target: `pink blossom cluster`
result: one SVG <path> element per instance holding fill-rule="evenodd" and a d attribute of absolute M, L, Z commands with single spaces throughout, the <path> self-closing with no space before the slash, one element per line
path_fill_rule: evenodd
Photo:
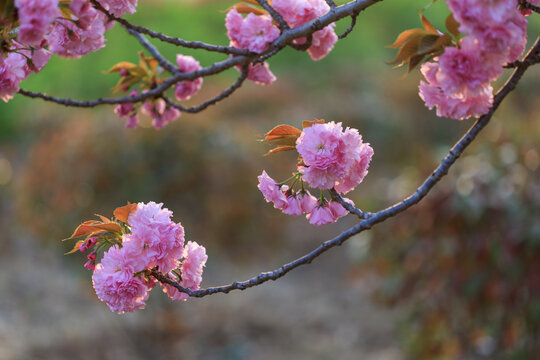
<path fill-rule="evenodd" d="M 5 102 L 9 101 L 19 89 L 19 83 L 26 78 L 33 72 L 37 73 L 42 70 L 49 60 L 52 53 L 44 49 L 36 49 L 34 50 L 21 50 L 18 52 L 10 52 L 7 56 L 0 64 L 0 98 Z"/>
<path fill-rule="evenodd" d="M 158 99 L 156 100 L 149 100 L 144 103 L 141 108 L 141 112 L 152 119 L 152 124 L 155 129 L 160 129 L 179 118 L 181 114 L 181 112 L 175 108 L 165 103 L 164 99 Z M 129 102 L 118 105 L 113 111 L 121 118 L 126 118 L 125 126 L 129 128 L 136 128 L 139 123 L 139 118 L 135 104 Z M 137 91 L 133 90 L 130 94 L 130 96 L 137 96 Z"/>
<path fill-rule="evenodd" d="M 256 15 L 252 13 L 248 14 L 245 18 L 234 8 L 227 13 L 226 20 L 226 24 L 227 34 L 230 40 L 230 46 L 242 49 L 246 49 L 256 53 L 261 53 L 266 50 L 272 41 L 279 37 L 280 32 L 277 26 L 273 25 L 272 18 L 268 15 Z M 263 85 L 269 85 L 274 82 L 276 78 L 270 70 L 268 64 L 264 62 L 265 63 L 249 64 L 248 74 L 247 79 Z"/>
<path fill-rule="evenodd" d="M 184 248 L 184 230 L 180 223 L 176 224 L 171 220 L 172 212 L 158 204 L 151 202 L 147 204 L 139 203 L 135 211 L 129 215 L 128 222 L 131 232 L 122 236 L 121 244 L 112 246 L 104 254 L 100 263 L 95 266 L 92 278 L 94 288 L 99 299 L 107 303 L 111 310 L 118 313 L 129 312 L 144 308 L 150 290 L 156 285 L 154 280 L 147 276 L 144 272 L 156 268 L 162 273 L 174 275 L 173 269 L 179 273 L 182 279 L 181 283 L 193 290 L 198 289 L 202 280 L 203 267 L 207 259 L 204 247 L 190 241 Z M 165 287 L 165 291 L 173 300 L 185 300 L 189 296 L 172 295 L 172 291 Z M 95 252 L 93 259 L 95 264 Z"/>
<path fill-rule="evenodd" d="M 18 91 L 20 81 L 24 80 L 32 71 L 39 72 L 46 64 L 50 58 L 51 52 L 62 57 L 78 58 L 91 52 L 99 50 L 105 46 L 105 32 L 113 26 L 105 14 L 99 11 L 87 0 L 69 0 L 69 17 L 65 18 L 59 10 L 59 0 L 15 0 L 14 4 L 17 10 L 17 18 L 13 20 L 13 24 L 4 25 L 16 27 L 17 41 L 10 39 L 0 39 L 5 42 L 4 48 L 6 56 L 0 53 L 0 98 L 6 102 L 12 98 L 14 93 Z M 99 0 L 102 6 L 116 16 L 121 16 L 127 13 L 135 13 L 137 0 Z M 24 57 L 28 57 L 27 64 L 23 65 Z"/>
<path fill-rule="evenodd" d="M 273 0 L 272 5 L 283 17 L 292 29 L 314 20 L 319 17 L 324 15 L 331 9 L 325 0 Z M 324 28 L 313 33 L 312 38 L 312 44 L 307 50 L 313 60 L 319 60 L 325 57 L 333 48 L 338 39 L 334 29 L 336 24 L 332 23 Z M 305 37 L 294 41 L 298 44 L 304 44 L 306 41 Z"/>
<path fill-rule="evenodd" d="M 280 36 L 280 29 L 274 24 L 272 18 L 269 14 L 257 15 L 250 13 L 244 18 L 234 7 L 227 13 L 226 22 L 227 34 L 230 40 L 230 46 L 251 51 L 255 53 L 261 53 L 268 49 L 269 45 Z M 289 26 L 295 28 L 313 20 L 327 13 L 330 9 L 329 5 L 323 0 L 273 0 L 272 7 L 282 16 Z M 320 30 L 313 33 L 311 45 L 307 50 L 313 60 L 319 60 L 326 56 L 332 49 L 338 38 L 334 30 L 335 24 L 331 24 Z M 249 64 L 248 79 L 257 83 L 265 85 L 271 84 L 276 78 L 270 70 L 268 63 Z M 306 43 L 306 37 L 294 40 L 295 44 L 301 45 Z"/>
<path fill-rule="evenodd" d="M 483 0 L 447 0 L 447 4 L 453 13 L 454 18 L 459 22 L 461 32 L 468 34 L 461 41 L 459 47 L 447 47 L 442 55 L 435 59 L 422 65 L 421 70 L 427 82 L 421 81 L 419 87 L 420 95 L 429 109 L 436 107 L 438 116 L 462 120 L 471 117 L 478 117 L 488 112 L 493 102 L 493 90 L 491 83 L 502 74 L 504 64 L 517 60 L 524 50 L 526 45 L 526 29 L 527 21 L 519 11 L 517 0 L 500 0 L 487 2 Z"/>
<path fill-rule="evenodd" d="M 152 124 L 156 129 L 160 129 L 179 118 L 181 114 L 179 110 L 169 105 L 161 98 L 156 100 L 149 100 L 144 103 L 141 108 L 142 113 L 152 118 Z M 191 81 L 182 81 L 177 84 L 175 90 L 176 97 L 179 101 L 188 100 L 198 92 L 202 86 L 203 78 L 199 77 Z M 117 106 L 114 111 L 120 118 L 127 118 L 125 126 L 129 128 L 136 128 L 139 123 L 139 117 L 134 103 L 124 103 Z M 183 73 L 189 73 L 202 69 L 200 64 L 194 57 L 178 54 L 177 57 L 178 70 Z M 130 72 L 123 68 L 119 74 L 124 77 L 130 76 Z M 137 90 L 133 90 L 128 94 L 132 97 L 138 94 Z M 129 90 L 126 87 L 125 91 Z"/>
<path fill-rule="evenodd" d="M 176 98 L 180 101 L 189 99 L 199 91 L 201 87 L 203 82 L 203 78 L 198 78 L 192 81 L 184 81 L 180 82 L 176 85 L 175 92 Z M 189 56 L 178 54 L 176 59 L 178 67 L 178 70 L 182 73 L 188 73 L 196 71 L 201 69 L 201 65 L 196 59 L 191 56 Z"/>
<path fill-rule="evenodd" d="M 311 224 L 319 226 L 332 223 L 336 221 L 340 218 L 348 214 L 348 212 L 339 202 L 333 201 L 328 202 L 324 199 L 319 200 L 312 195 L 306 190 L 302 190 L 297 192 L 293 191 L 286 185 L 277 184 L 264 170 L 258 178 L 259 182 L 258 187 L 267 202 L 272 202 L 275 208 L 280 209 L 285 214 L 295 216 L 306 214 L 306 217 Z M 350 199 L 345 200 L 354 205 Z"/>
<path fill-rule="evenodd" d="M 302 133 L 296 142 L 296 148 L 304 164 L 298 168 L 303 178 L 311 187 L 323 189 L 334 189 L 340 193 L 347 193 L 361 183 L 367 172 L 373 154 L 373 150 L 368 143 L 363 143 L 362 138 L 356 129 L 347 127 L 344 131 L 341 123 L 330 122 L 322 124 L 316 124 L 304 129 Z"/>
<path fill-rule="evenodd" d="M 20 24 L 18 36 L 18 40 L 22 43 L 35 46 L 39 46 L 44 39 L 46 34 L 54 20 L 61 15 L 58 6 L 58 0 L 15 0 L 15 5 L 17 8 Z"/>

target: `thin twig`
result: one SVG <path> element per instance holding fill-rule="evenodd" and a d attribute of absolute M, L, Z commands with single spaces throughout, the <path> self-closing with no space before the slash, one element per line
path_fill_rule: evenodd
<path fill-rule="evenodd" d="M 348 211 L 353 214 L 357 216 L 361 219 L 365 219 L 370 217 L 374 215 L 373 214 L 369 212 L 364 212 L 344 200 L 341 196 L 335 189 L 331 189 L 330 191 L 332 195 L 332 197 L 336 200 Z"/>
<path fill-rule="evenodd" d="M 226 54 L 241 55 L 249 55 L 252 53 L 247 50 L 238 49 L 233 47 L 219 46 L 208 44 L 198 41 L 188 41 L 178 38 L 168 36 L 158 32 L 155 32 L 142 26 L 135 25 L 124 19 L 115 16 L 110 13 L 96 0 L 90 0 L 94 7 L 105 14 L 111 21 L 117 22 L 127 28 L 142 34 L 158 39 L 163 42 L 186 48 L 197 49 L 201 49 L 213 52 L 217 52 Z"/>
<path fill-rule="evenodd" d="M 330 7 L 332 9 L 336 8 L 337 5 L 336 4 L 333 0 L 326 0 L 326 2 Z"/>
<path fill-rule="evenodd" d="M 262 6 L 268 12 L 275 22 L 277 22 L 282 31 L 286 31 L 290 28 L 289 26 L 282 16 L 269 4 L 267 0 L 256 0 L 258 4 Z"/>
<path fill-rule="evenodd" d="M 161 55 L 157 48 L 152 45 L 142 34 L 138 33 L 132 29 L 126 28 L 129 33 L 138 39 L 142 46 L 147 49 L 150 53 L 158 62 L 163 68 L 174 74 L 178 73 L 177 67 L 175 66 Z"/>
<path fill-rule="evenodd" d="M 299 266 L 311 263 L 315 259 L 333 247 L 339 246 L 353 236 L 406 210 L 421 201 L 448 172 L 451 167 L 488 123 L 504 98 L 514 89 L 525 72 L 531 65 L 525 61 L 515 69 L 511 77 L 495 96 L 493 105 L 487 114 L 481 116 L 459 141 L 452 147 L 448 154 L 434 171 L 414 193 L 402 201 L 375 213 L 367 219 L 361 221 L 356 225 L 330 240 L 326 241 L 309 253 L 273 271 L 262 273 L 248 280 L 227 285 L 197 290 L 192 290 L 185 288 L 154 270 L 151 274 L 159 281 L 173 286 L 180 291 L 192 297 L 202 297 L 217 293 L 227 293 L 233 290 L 242 290 L 259 285 L 270 280 L 277 280 Z M 540 53 L 540 36 L 525 58 L 526 60 Z"/>
<path fill-rule="evenodd" d="M 358 13 L 354 13 L 356 14 L 351 15 L 351 23 L 349 27 L 340 35 L 338 37 L 339 39 L 343 39 L 345 38 L 351 33 L 355 26 L 357 21 Z"/>
<path fill-rule="evenodd" d="M 249 66 L 244 65 L 242 69 L 241 74 L 238 78 L 230 87 L 223 91 L 217 96 L 205 102 L 200 105 L 191 107 L 185 107 L 179 104 L 174 102 L 164 95 L 163 98 L 168 105 L 173 107 L 183 112 L 190 113 L 196 113 L 200 112 L 204 110 L 208 107 L 215 104 L 231 95 L 236 90 L 241 87 L 242 83 L 246 80 L 248 73 Z"/>
<path fill-rule="evenodd" d="M 202 69 L 188 73 L 177 73 L 170 78 L 165 80 L 160 86 L 139 95 L 114 98 L 101 98 L 93 100 L 83 101 L 47 95 L 43 93 L 24 90 L 20 88 L 19 93 L 30 98 L 36 98 L 66 106 L 79 107 L 93 107 L 104 104 L 138 103 L 149 98 L 159 97 L 169 88 L 180 81 L 193 80 L 199 77 L 204 77 L 216 74 L 238 65 L 242 66 L 251 62 L 257 62 L 257 59 L 264 58 L 265 60 L 279 52 L 275 49 L 281 49 L 285 47 L 295 39 L 308 36 L 330 24 L 350 15 L 350 14 L 357 13 L 383 0 L 356 0 L 340 6 L 334 10 L 314 20 L 296 28 L 285 31 L 270 45 L 266 51 L 261 54 L 239 55 L 217 63 Z M 138 31 L 139 29 L 123 19 L 112 17 L 118 22 L 135 31 L 152 36 L 144 31 Z M 99 4 L 95 0 L 90 0 Z"/>
<path fill-rule="evenodd" d="M 309 49 L 311 47 L 313 38 L 313 34 L 310 34 L 307 38 L 305 42 L 302 44 L 295 44 L 294 42 L 289 45 L 296 50 L 301 51 L 305 51 Z"/>

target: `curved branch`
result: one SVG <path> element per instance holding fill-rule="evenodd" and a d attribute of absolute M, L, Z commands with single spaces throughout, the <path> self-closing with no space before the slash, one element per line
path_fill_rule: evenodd
<path fill-rule="evenodd" d="M 274 42 L 270 44 L 266 51 L 260 54 L 239 55 L 217 63 L 203 69 L 188 73 L 177 73 L 170 78 L 165 80 L 160 86 L 139 95 L 113 98 L 101 98 L 93 100 L 84 101 L 52 96 L 37 92 L 33 92 L 22 89 L 18 93 L 31 98 L 36 98 L 66 106 L 77 107 L 94 107 L 100 105 L 107 104 L 112 105 L 124 103 L 136 103 L 151 98 L 159 97 L 169 88 L 178 82 L 188 80 L 193 80 L 199 77 L 204 77 L 221 72 L 237 65 L 243 66 L 251 62 L 258 62 L 257 59 L 267 59 L 276 54 L 283 48 L 298 38 L 306 37 L 330 24 L 350 15 L 354 13 L 357 13 L 383 0 L 354 0 L 349 3 L 337 7 L 326 14 L 314 20 L 296 28 L 285 30 Z M 123 19 L 111 17 L 116 21 L 134 31 L 152 36 L 146 32 L 133 26 Z M 97 3 L 96 0 L 92 0 L 93 3 Z"/>
<path fill-rule="evenodd" d="M 356 14 L 351 15 L 351 23 L 349 27 L 341 34 L 339 35 L 338 36 L 339 39 L 343 39 L 345 38 L 351 33 L 355 26 L 357 21 L 358 13 L 354 13 Z"/>
<path fill-rule="evenodd" d="M 525 72 L 531 65 L 527 60 L 540 54 L 540 36 L 523 61 L 514 71 L 512 75 L 495 96 L 493 105 L 489 112 L 479 118 L 476 122 L 450 150 L 448 154 L 434 171 L 414 193 L 402 201 L 375 213 L 367 219 L 361 221 L 356 225 L 345 231 L 333 239 L 324 242 L 313 251 L 273 271 L 265 272 L 245 281 L 232 283 L 228 285 L 197 290 L 187 289 L 155 270 L 150 273 L 159 281 L 170 285 L 192 297 L 202 297 L 217 293 L 227 293 L 233 290 L 242 290 L 259 285 L 270 280 L 277 280 L 297 267 L 310 263 L 319 256 L 334 247 L 342 245 L 346 240 L 359 233 L 369 229 L 375 225 L 406 210 L 422 200 L 439 181 L 443 177 L 447 174 L 450 168 L 473 141 L 480 132 L 489 122 L 504 98 L 514 89 Z"/>
<path fill-rule="evenodd" d="M 257 3 L 261 6 L 270 14 L 274 21 L 278 23 L 282 31 L 287 30 L 290 28 L 289 26 L 282 16 L 269 4 L 267 0 L 256 0 Z"/>
<path fill-rule="evenodd" d="M 190 113 L 196 113 L 200 112 L 204 110 L 208 107 L 215 104 L 231 95 L 235 91 L 240 88 L 243 83 L 246 79 L 248 74 L 249 67 L 247 65 L 243 65 L 241 74 L 235 82 L 228 88 L 222 92 L 217 96 L 205 102 L 200 105 L 191 107 L 185 107 L 181 105 L 174 102 L 168 98 L 164 96 L 163 98 L 168 105 L 173 107 L 183 112 Z"/>
<path fill-rule="evenodd" d="M 138 33 L 147 35 L 151 37 L 170 44 L 182 47 L 194 49 L 202 49 L 207 51 L 216 52 L 227 54 L 240 55 L 250 55 L 251 51 L 230 47 L 212 45 L 197 41 L 188 41 L 178 38 L 168 36 L 161 33 L 155 32 L 145 27 L 132 24 L 128 21 L 122 18 L 117 17 L 108 12 L 97 0 L 90 0 L 94 7 L 103 13 L 112 21 L 118 22 L 125 27 Z"/>

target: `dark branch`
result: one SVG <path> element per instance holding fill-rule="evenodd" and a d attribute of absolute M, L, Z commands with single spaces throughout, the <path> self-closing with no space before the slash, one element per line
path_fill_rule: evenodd
<path fill-rule="evenodd" d="M 256 0 L 259 5 L 260 5 L 270 14 L 274 21 L 278 23 L 282 31 L 288 30 L 290 28 L 287 23 L 279 13 L 271 6 L 270 5 L 267 0 Z"/>
<path fill-rule="evenodd" d="M 344 200 L 341 196 L 335 189 L 330 189 L 333 198 L 337 201 L 348 211 L 353 214 L 357 216 L 361 219 L 365 219 L 370 217 L 374 214 L 368 212 L 364 212 L 349 203 L 345 201 Z"/>
<path fill-rule="evenodd" d="M 196 41 L 186 41 L 179 38 L 172 37 L 156 32 L 144 27 L 132 24 L 125 19 L 116 17 L 103 8 L 100 3 L 95 0 L 90 0 L 95 7 L 97 9 L 102 12 L 112 21 L 118 22 L 125 27 L 138 33 L 147 35 L 153 38 L 159 39 L 161 41 L 185 48 L 198 49 L 202 49 L 207 51 L 216 52 L 227 54 L 240 55 L 250 55 L 251 53 L 247 50 L 238 49 L 233 47 L 218 46 Z"/>
<path fill-rule="evenodd" d="M 349 27 L 340 35 L 338 37 L 339 39 L 343 39 L 345 38 L 351 33 L 355 26 L 357 21 L 358 13 L 354 13 L 356 14 L 351 15 L 351 23 Z"/>
<path fill-rule="evenodd" d="M 244 64 L 241 74 L 237 80 L 228 88 L 222 92 L 217 96 L 205 102 L 200 105 L 191 107 L 185 107 L 181 105 L 174 102 L 168 98 L 164 96 L 163 99 L 171 106 L 181 111 L 188 113 L 197 113 L 202 111 L 206 109 L 206 108 L 219 102 L 226 98 L 239 88 L 246 79 L 248 74 L 249 67 Z"/>
<path fill-rule="evenodd" d="M 214 64 L 203 69 L 188 73 L 177 73 L 170 78 L 165 80 L 160 86 L 139 95 L 114 98 L 102 98 L 93 100 L 83 101 L 57 97 L 47 95 L 43 93 L 28 91 L 20 88 L 19 93 L 30 98 L 38 98 L 65 106 L 80 107 L 93 107 L 104 104 L 138 103 L 147 99 L 159 97 L 169 88 L 180 81 L 193 80 L 199 77 L 205 77 L 219 73 L 237 65 L 243 66 L 251 62 L 259 62 L 261 58 L 265 60 L 278 53 L 280 49 L 284 48 L 294 40 L 299 38 L 306 37 L 323 28 L 328 25 L 352 14 L 357 13 L 383 0 L 356 0 L 340 6 L 320 17 L 297 28 L 285 30 L 262 54 L 239 55 Z M 159 38 L 138 27 L 132 25 L 124 19 L 117 18 L 109 14 L 110 18 L 120 23 L 129 29 L 154 37 Z M 96 0 L 91 0 L 96 7 L 100 7 L 107 14 L 106 10 L 102 8 Z"/>
<path fill-rule="evenodd" d="M 270 280 L 277 280 L 294 269 L 302 265 L 308 264 L 331 248 L 342 245 L 347 239 L 380 223 L 406 210 L 424 198 L 430 191 L 448 172 L 450 168 L 488 123 L 504 98 L 514 89 L 525 72 L 531 65 L 526 61 L 540 53 L 540 36 L 525 58 L 522 64 L 517 67 L 510 78 L 495 96 L 493 105 L 487 114 L 481 116 L 459 141 L 452 147 L 448 154 L 437 168 L 414 193 L 404 200 L 389 207 L 373 214 L 368 218 L 361 221 L 353 227 L 345 231 L 336 237 L 323 243 L 311 252 L 273 271 L 262 273 L 248 280 L 223 286 L 207 288 L 194 291 L 183 287 L 154 270 L 151 274 L 162 283 L 166 283 L 193 297 L 202 297 L 217 293 L 227 293 L 233 290 L 242 290 L 259 285 Z"/>

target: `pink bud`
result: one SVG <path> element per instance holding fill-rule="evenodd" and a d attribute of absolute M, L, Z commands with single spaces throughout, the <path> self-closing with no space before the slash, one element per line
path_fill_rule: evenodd
<path fill-rule="evenodd" d="M 90 253 L 87 257 L 90 261 L 95 262 L 95 261 L 97 257 L 96 253 L 95 252 L 91 252 L 93 253 Z"/>
<path fill-rule="evenodd" d="M 96 267 L 96 266 L 95 262 L 94 262 L 90 260 L 88 261 L 84 264 L 84 266 L 85 268 L 91 271 L 94 271 Z"/>

